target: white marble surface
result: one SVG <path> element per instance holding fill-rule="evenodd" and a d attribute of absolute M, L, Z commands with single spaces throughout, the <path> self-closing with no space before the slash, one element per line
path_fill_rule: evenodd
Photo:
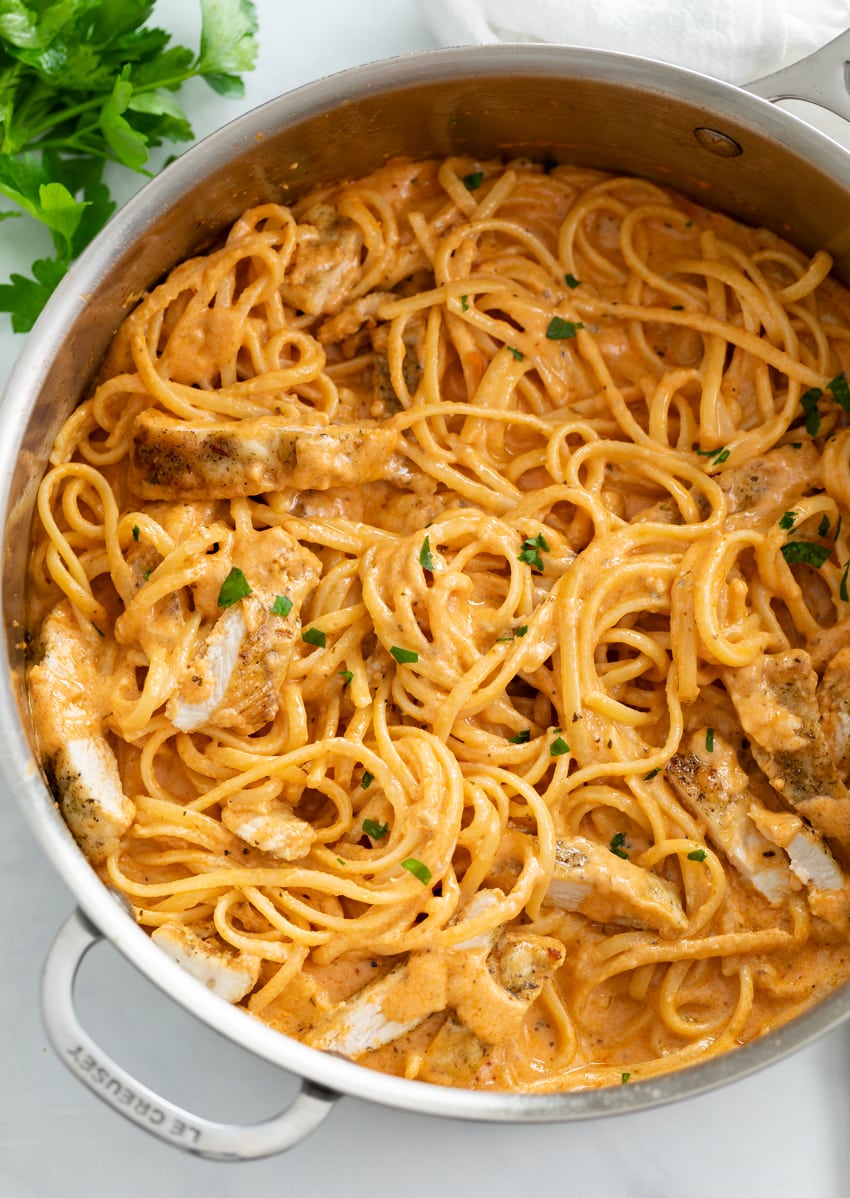
<path fill-rule="evenodd" d="M 318 1132 L 285 1156 L 252 1164 L 220 1165 L 199 1161 L 154 1141 L 107 1109 L 60 1066 L 46 1042 L 37 1007 L 37 984 L 46 947 L 71 907 L 71 899 L 33 841 L 9 793 L 0 793 L 4 834 L 0 840 L 0 1189 L 1 1198 L 147 1198 L 230 1198 L 291 1192 L 317 1198 L 436 1193 L 451 1198 L 474 1192 L 497 1198 L 526 1194 L 603 1198 L 709 1198 L 767 1193 L 773 1198 L 835 1198 L 850 1193 L 850 1042 L 844 1029 L 750 1079 L 674 1107 L 582 1124 L 520 1127 L 459 1123 L 406 1114 L 345 1098 Z M 294 1080 L 222 1040 L 170 1003 L 108 947 L 99 947 L 84 964 L 78 988 L 83 1017 L 103 1046 L 150 1084 L 198 1113 L 218 1118 L 259 1119 L 281 1109 L 295 1090 Z M 321 0 L 297 6 L 284 0 L 257 0 L 262 30 L 261 64 L 249 79 L 244 108 L 338 68 L 435 45 L 412 0 Z M 0 278 L 28 266 L 40 247 L 9 222 L 0 226 Z M 199 136 L 236 114 L 239 107 L 198 86 L 191 91 L 190 107 Z M 194 37 L 196 5 L 188 0 L 161 0 L 157 16 L 178 34 Z M 0 386 L 4 384 L 22 341 L 0 325 Z M 833 121 L 834 135 L 848 138 L 842 126 Z"/>

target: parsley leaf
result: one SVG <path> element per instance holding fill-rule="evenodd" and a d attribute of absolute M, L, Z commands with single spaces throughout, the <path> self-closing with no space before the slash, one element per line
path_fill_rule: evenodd
<path fill-rule="evenodd" d="M 832 553 L 832 547 L 821 545 L 815 542 L 803 541 L 791 541 L 781 547 L 781 552 L 786 561 L 790 564 L 809 564 L 819 569 L 826 561 Z"/>
<path fill-rule="evenodd" d="M 580 280 L 570 273 L 566 273 L 564 276 L 565 284 L 571 289 L 577 288 L 580 284 Z"/>
<path fill-rule="evenodd" d="M 220 588 L 217 600 L 217 605 L 222 608 L 227 608 L 253 593 L 242 570 L 237 567 L 232 567 Z"/>
<path fill-rule="evenodd" d="M 518 556 L 518 560 L 530 565 L 535 569 L 542 572 L 544 568 L 541 552 L 550 552 L 550 547 L 543 533 L 539 533 L 537 537 L 524 539 L 521 551 Z"/>
<path fill-rule="evenodd" d="M 687 853 L 687 858 L 694 861 L 701 862 L 706 859 L 706 853 L 704 849 L 697 849 Z"/>
<path fill-rule="evenodd" d="M 793 511 L 786 511 L 778 522 L 780 528 L 786 531 L 792 530 L 794 526 L 796 518 L 796 513 Z"/>
<path fill-rule="evenodd" d="M 609 847 L 610 851 L 615 855 L 625 860 L 629 860 L 629 855 L 624 848 L 626 837 L 624 832 L 617 832 L 612 838 Z"/>
<path fill-rule="evenodd" d="M 223 95 L 242 95 L 241 72 L 252 69 L 257 51 L 255 9 L 251 0 L 200 0 L 202 24 L 199 52 L 171 43 L 170 33 L 145 24 L 155 7 L 151 0 L 57 0 L 56 4 L 32 0 L 0 0 L 0 192 L 50 231 L 55 253 L 34 261 L 30 277 L 18 274 L 0 287 L 0 311 L 10 312 L 14 331 L 27 332 L 73 260 L 102 227 L 116 207 L 101 176 L 107 159 L 146 174 L 150 150 L 165 143 L 191 140 L 194 133 L 174 93 L 187 81 L 198 76 Z"/>
<path fill-rule="evenodd" d="M 556 315 L 552 317 L 546 331 L 546 338 L 552 340 L 560 340 L 571 339 L 575 337 L 578 330 L 584 328 L 583 322 L 573 322 Z"/>
<path fill-rule="evenodd" d="M 570 748 L 566 741 L 559 735 L 550 745 L 550 756 L 559 756 L 568 754 L 570 752 Z"/>
<path fill-rule="evenodd" d="M 244 96 L 244 86 L 239 73 L 253 69 L 257 53 L 257 44 L 254 36 L 258 29 L 254 4 L 244 0 L 201 0 L 203 20 L 197 71 L 213 89 L 221 95 L 238 98 Z"/>
<path fill-rule="evenodd" d="M 806 391 L 801 398 L 801 406 L 806 416 L 805 427 L 810 436 L 817 437 L 820 428 L 821 416 L 818 407 L 818 402 L 822 394 L 822 389 L 814 387 Z"/>
<path fill-rule="evenodd" d="M 713 727 L 709 727 L 706 731 L 705 742 L 705 747 L 707 752 L 712 753 L 714 752 L 715 744 L 715 732 Z"/>
<path fill-rule="evenodd" d="M 463 178 L 464 186 L 470 191 L 478 190 L 481 187 L 484 177 L 483 171 L 476 171 L 468 174 Z"/>
<path fill-rule="evenodd" d="M 302 641 L 311 645 L 322 648 L 326 648 L 327 638 L 325 632 L 315 627 L 311 627 L 302 632 L 301 637 Z"/>
<path fill-rule="evenodd" d="M 418 662 L 419 658 L 418 652 L 410 650 L 397 646 L 390 647 L 390 653 L 399 664 L 413 663 Z"/>
<path fill-rule="evenodd" d="M 432 875 L 431 871 L 425 864 L 413 857 L 409 857 L 401 863 L 403 868 L 407 870 L 420 881 L 423 885 L 427 885 L 431 881 Z"/>
<path fill-rule="evenodd" d="M 845 564 L 839 588 L 839 597 L 841 601 L 846 602 L 850 601 L 848 598 L 848 571 L 850 571 L 850 559 Z"/>
<path fill-rule="evenodd" d="M 353 677 L 353 672 L 350 670 L 342 669 L 337 672 L 339 676 L 343 679 L 343 684 L 346 685 L 352 681 Z"/>
<path fill-rule="evenodd" d="M 293 602 L 287 595 L 277 595 L 270 609 L 272 613 L 285 617 L 289 615 L 293 607 Z"/>
<path fill-rule="evenodd" d="M 850 386 L 844 373 L 839 373 L 828 385 L 828 389 L 832 394 L 834 401 L 845 411 L 850 411 Z"/>
<path fill-rule="evenodd" d="M 530 730 L 524 729 L 509 739 L 511 743 L 518 745 L 528 743 L 530 740 Z"/>
<path fill-rule="evenodd" d="M 389 825 L 386 823 L 381 824 L 371 819 L 367 818 L 363 820 L 363 831 L 374 841 L 382 839 L 386 836 L 389 830 Z"/>
<path fill-rule="evenodd" d="M 647 773 L 644 777 L 644 781 L 648 781 L 654 779 L 660 772 L 660 768 L 655 768 Z"/>
<path fill-rule="evenodd" d="M 514 358 L 519 361 L 524 361 L 524 355 L 521 351 L 516 348 L 512 346 L 508 346 L 507 348 Z"/>
<path fill-rule="evenodd" d="M 828 517 L 825 513 L 822 517 L 817 530 L 817 535 L 823 538 L 827 537 L 830 527 L 830 522 Z"/>
<path fill-rule="evenodd" d="M 423 570 L 429 573 L 434 573 L 434 560 L 431 552 L 430 543 L 430 539 L 427 534 L 424 538 L 419 554 L 418 561 Z"/>

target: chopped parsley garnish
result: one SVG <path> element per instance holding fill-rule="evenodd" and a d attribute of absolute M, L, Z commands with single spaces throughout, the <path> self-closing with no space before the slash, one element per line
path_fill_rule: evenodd
<path fill-rule="evenodd" d="M 847 380 L 846 375 L 842 372 L 833 379 L 828 385 L 828 389 L 831 393 L 836 403 L 845 411 L 850 411 L 850 387 Z"/>
<path fill-rule="evenodd" d="M 524 360 L 524 355 L 521 351 L 516 348 L 512 346 L 506 347 L 516 360 L 520 361 Z"/>
<path fill-rule="evenodd" d="M 712 753 L 715 747 L 715 732 L 713 727 L 709 727 L 706 731 L 705 746 L 707 752 Z"/>
<path fill-rule="evenodd" d="M 839 588 L 839 598 L 844 602 L 848 602 L 848 570 L 850 570 L 850 558 L 845 565 L 842 576 Z"/>
<path fill-rule="evenodd" d="M 339 676 L 343 679 L 344 684 L 347 684 L 351 682 L 353 678 L 353 673 L 351 670 L 343 669 L 337 672 Z"/>
<path fill-rule="evenodd" d="M 543 572 L 544 566 L 540 551 L 549 552 L 550 547 L 543 533 L 539 533 L 537 537 L 524 539 L 521 551 L 518 556 L 518 560 L 530 565 L 539 571 Z"/>
<path fill-rule="evenodd" d="M 629 856 L 624 848 L 626 837 L 625 832 L 617 832 L 612 838 L 609 847 L 611 852 L 620 858 L 628 860 Z"/>
<path fill-rule="evenodd" d="M 139 542 L 140 533 L 140 529 L 138 525 L 134 525 L 132 529 L 132 535 L 135 542 Z"/>
<path fill-rule="evenodd" d="M 421 546 L 418 558 L 419 564 L 423 570 L 429 573 L 434 573 L 434 562 L 430 546 L 430 537 L 426 535 Z"/>
<path fill-rule="evenodd" d="M 621 1075 L 621 1084 L 627 1084 L 631 1076 L 631 1072 L 622 1072 Z"/>
<path fill-rule="evenodd" d="M 583 322 L 573 322 L 556 315 L 551 319 L 546 331 L 546 338 L 552 340 L 560 340 L 571 339 L 575 337 L 578 330 L 584 328 Z"/>
<path fill-rule="evenodd" d="M 794 526 L 796 518 L 796 513 L 793 511 L 786 511 L 778 522 L 780 528 L 786 531 L 792 530 Z"/>
<path fill-rule="evenodd" d="M 396 661 L 401 664 L 418 662 L 419 658 L 418 652 L 402 648 L 398 646 L 392 646 L 389 651 Z"/>
<path fill-rule="evenodd" d="M 322 648 L 326 647 L 327 639 L 325 632 L 317 628 L 309 628 L 301 633 L 301 637 L 302 641 L 311 645 Z"/>
<path fill-rule="evenodd" d="M 830 521 L 825 513 L 822 517 L 817 530 L 817 535 L 820 537 L 825 538 L 829 532 L 830 526 Z"/>
<path fill-rule="evenodd" d="M 510 738 L 510 743 L 517 744 L 524 744 L 530 742 L 530 730 L 526 729 L 521 731 L 514 736 Z"/>
<path fill-rule="evenodd" d="M 818 402 L 822 395 L 822 389 L 814 387 L 806 391 L 801 398 L 801 406 L 806 416 L 805 427 L 810 436 L 817 437 L 820 428 L 821 418 Z"/>
<path fill-rule="evenodd" d="M 660 770 L 659 768 L 655 768 L 647 773 L 644 777 L 644 780 L 647 781 L 651 780 L 659 774 Z"/>
<path fill-rule="evenodd" d="M 705 850 L 700 848 L 700 849 L 693 850 L 687 854 L 688 859 L 699 862 L 703 862 L 706 858 L 706 854 Z"/>
<path fill-rule="evenodd" d="M 577 288 L 580 284 L 580 280 L 570 273 L 566 273 L 564 276 L 565 284 L 571 289 Z"/>
<path fill-rule="evenodd" d="M 374 780 L 374 775 L 368 771 L 364 771 L 364 773 L 360 785 L 362 789 L 368 789 Z"/>
<path fill-rule="evenodd" d="M 293 607 L 293 602 L 287 595 L 277 595 L 271 608 L 272 613 L 285 617 L 289 615 Z"/>
<path fill-rule="evenodd" d="M 840 514 L 838 519 L 833 537 L 833 542 L 837 541 L 841 531 L 843 519 L 843 514 Z"/>
<path fill-rule="evenodd" d="M 559 735 L 550 745 L 550 756 L 559 756 L 568 754 L 570 752 L 570 748 L 566 741 Z"/>
<path fill-rule="evenodd" d="M 389 825 L 386 823 L 381 824 L 371 819 L 363 819 L 363 831 L 374 841 L 382 839 L 386 836 L 389 830 Z"/>
<path fill-rule="evenodd" d="M 468 173 L 463 179 L 464 186 L 470 191 L 478 190 L 481 186 L 484 178 L 483 170 Z"/>
<path fill-rule="evenodd" d="M 468 311 L 469 308 L 468 297 L 465 293 L 461 297 L 461 310 L 464 312 Z"/>
<path fill-rule="evenodd" d="M 528 625 L 523 625 L 512 631 L 509 635 L 497 638 L 497 643 L 509 642 L 516 638 L 522 638 L 528 633 Z"/>
<path fill-rule="evenodd" d="M 217 605 L 222 608 L 227 608 L 253 593 L 242 570 L 237 567 L 232 567 L 222 584 L 218 596 Z"/>
<path fill-rule="evenodd" d="M 413 857 L 409 857 L 402 862 L 402 866 L 417 878 L 423 885 L 427 885 L 431 880 L 432 874 L 430 870 L 425 864 Z"/>
<path fill-rule="evenodd" d="M 719 451 L 714 449 L 710 450 L 702 450 L 699 446 L 695 446 L 695 451 L 697 455 L 711 458 L 712 460 L 710 464 L 715 465 L 723 464 L 729 458 L 731 451 L 727 448 L 721 448 Z"/>
<path fill-rule="evenodd" d="M 808 541 L 791 541 L 781 547 L 782 555 L 789 564 L 808 564 L 820 569 L 832 553 L 832 548 Z"/>

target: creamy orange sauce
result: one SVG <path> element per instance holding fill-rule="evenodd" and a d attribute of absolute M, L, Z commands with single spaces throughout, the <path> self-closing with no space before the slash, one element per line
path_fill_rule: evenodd
<path fill-rule="evenodd" d="M 180 264 L 123 324 L 92 394 L 62 428 L 40 496 L 30 585 L 36 645 L 28 681 L 45 767 L 72 831 L 105 882 L 123 891 L 155 941 L 205 984 L 287 1035 L 386 1072 L 439 1084 L 529 1092 L 624 1084 L 729 1051 L 802 1012 L 850 975 L 850 703 L 848 645 L 850 295 L 831 278 L 826 254 L 808 258 L 765 230 L 748 229 L 651 183 L 578 168 L 457 160 L 390 163 L 365 179 L 328 184 L 287 208 L 270 203 L 244 214 L 215 253 Z"/>

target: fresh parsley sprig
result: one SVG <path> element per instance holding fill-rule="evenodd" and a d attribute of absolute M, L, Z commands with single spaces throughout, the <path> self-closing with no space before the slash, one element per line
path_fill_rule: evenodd
<path fill-rule="evenodd" d="M 257 52 L 255 8 L 251 0 L 200 0 L 202 27 L 198 52 L 172 43 L 169 32 L 145 24 L 155 8 L 152 0 L 66 0 L 48 5 L 38 0 L 1 0 L 0 5 L 0 194 L 17 206 L 0 214 L 0 218 L 28 216 L 47 226 L 53 242 L 53 255 L 33 261 L 31 277 L 15 274 L 0 289 L 0 310 L 11 314 L 13 330 L 26 333 L 70 265 L 110 217 L 116 206 L 102 177 L 107 160 L 144 174 L 152 147 L 191 140 L 194 132 L 174 93 L 188 80 L 200 76 L 219 94 L 239 98 L 244 90 L 241 74 L 253 68 Z"/>

